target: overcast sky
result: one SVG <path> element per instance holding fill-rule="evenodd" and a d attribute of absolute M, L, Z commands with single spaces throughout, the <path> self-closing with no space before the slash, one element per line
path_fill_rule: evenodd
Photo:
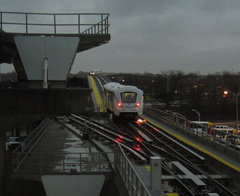
<path fill-rule="evenodd" d="M 64 0 L 0 0 L 0 11 L 63 13 L 110 13 L 109 19 L 111 39 L 109 43 L 93 49 L 77 54 L 72 70 L 73 74 L 82 71 L 88 71 L 99 69 L 104 72 L 159 73 L 170 70 L 179 70 L 185 73 L 194 72 L 199 72 L 202 74 L 214 73 L 223 71 L 236 72 L 240 72 L 240 0 Z M 3 71 L 7 69 L 5 65 L 1 65 Z"/>

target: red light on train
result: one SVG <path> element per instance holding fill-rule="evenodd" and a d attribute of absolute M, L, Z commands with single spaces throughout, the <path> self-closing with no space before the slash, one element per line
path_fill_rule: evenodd
<path fill-rule="evenodd" d="M 120 101 L 117 105 L 118 107 L 122 107 L 122 103 Z"/>
<path fill-rule="evenodd" d="M 122 103 L 120 102 L 118 102 L 117 104 L 117 108 L 118 110 L 121 106 L 122 108 Z"/>
<path fill-rule="evenodd" d="M 139 107 L 140 105 L 140 103 L 136 103 L 136 107 Z"/>

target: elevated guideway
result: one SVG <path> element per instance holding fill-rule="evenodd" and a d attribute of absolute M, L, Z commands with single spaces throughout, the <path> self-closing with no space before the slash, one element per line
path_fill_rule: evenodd
<path fill-rule="evenodd" d="M 152 114 L 149 109 L 146 109 L 143 116 L 148 122 L 158 127 L 168 134 L 172 135 L 179 141 L 191 148 L 191 149 L 205 158 L 207 164 L 212 168 L 222 173 L 222 177 L 224 175 L 230 176 L 233 180 L 234 187 L 239 187 L 240 183 L 240 155 L 239 151 L 236 151 L 223 144 L 216 143 L 212 140 L 207 140 L 206 137 L 202 137 L 201 138 L 202 134 L 197 134 L 192 131 L 184 129 L 184 122 L 179 118 L 177 120 L 175 115 L 176 122 L 171 120 L 172 118 L 170 117 L 168 122 L 167 117 L 162 114 L 160 114 L 160 110 L 156 115 Z M 237 189 L 233 191 L 240 195 L 240 188 L 235 188 Z M 150 166 L 145 168 L 150 171 Z M 179 121 L 179 124 L 175 123 Z M 147 171 L 144 171 L 143 174 Z"/>
<path fill-rule="evenodd" d="M 96 82 L 92 76 L 88 76 L 89 81 L 89 85 L 93 90 L 92 95 L 92 99 L 94 103 L 95 107 L 95 111 L 100 112 L 106 112 L 106 108 L 105 107 L 102 99 L 98 88 Z"/>

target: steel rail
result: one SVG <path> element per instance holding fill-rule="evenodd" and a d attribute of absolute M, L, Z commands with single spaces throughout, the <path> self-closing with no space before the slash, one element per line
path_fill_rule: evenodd
<path fill-rule="evenodd" d="M 122 146 L 122 147 L 133 155 L 137 158 L 143 163 L 146 163 L 148 160 L 146 155 L 145 154 L 138 151 L 133 147 L 133 140 L 129 139 L 125 137 L 115 133 L 105 127 L 101 126 L 103 125 L 98 125 L 98 124 L 91 121 L 90 124 L 91 125 L 90 131 L 93 131 L 99 135 L 109 140 L 114 143 L 116 143 Z M 71 118 L 68 119 L 73 120 L 74 120 L 75 123 L 80 123 L 82 126 L 83 124 L 83 123 L 78 121 L 78 120 Z M 79 117 L 81 116 L 73 115 L 77 118 L 82 120 L 86 120 L 86 119 Z M 119 141 L 122 140 L 122 142 Z M 115 138 L 117 137 L 118 139 Z"/>
<path fill-rule="evenodd" d="M 198 167 L 181 154 L 177 152 L 168 145 L 166 144 L 167 149 L 172 149 L 170 150 L 174 152 L 174 154 L 172 154 L 166 150 L 163 149 L 153 145 L 145 141 L 144 143 L 150 147 L 160 150 L 160 152 L 164 152 L 166 156 L 167 153 L 168 155 L 168 156 L 172 157 L 182 163 L 189 168 L 190 168 L 196 172 L 200 174 L 199 175 L 205 176 L 205 181 L 207 181 L 209 187 L 210 185 L 220 193 L 222 193 L 224 191 L 226 195 L 232 196 L 235 194 L 231 192 L 231 191 L 216 180 L 209 174 Z M 170 167 L 165 163 L 163 161 L 163 168 L 167 171 L 175 175 L 177 181 L 184 187 L 184 189 L 188 191 L 188 194 L 193 195 L 195 195 L 195 193 L 193 193 L 191 188 L 188 187 L 192 186 L 193 187 L 189 181 L 189 184 L 187 186 L 183 183 L 181 179 L 173 172 L 172 171 Z M 192 153 L 195 157 L 201 161 L 202 161 L 206 160 L 201 156 L 185 147 L 184 149 L 188 151 L 188 153 Z M 183 145 L 176 141 L 172 139 L 171 140 L 172 142 L 176 142 L 176 144 L 181 146 L 182 147 Z M 159 134 L 162 134 L 169 139 L 169 138 L 166 134 L 159 132 Z M 152 138 L 154 142 L 154 140 L 153 138 L 157 136 L 152 135 L 150 138 Z M 150 127 L 155 130 L 156 128 L 151 125 Z M 160 140 L 160 145 L 166 142 L 161 141 Z M 168 160 L 164 158 L 164 160 L 165 162 Z M 158 138 L 155 139 L 158 141 Z M 146 128 L 140 127 L 144 129 Z M 149 130 L 148 128 L 146 131 Z M 170 160 L 172 160 L 171 157 Z"/>
<path fill-rule="evenodd" d="M 142 144 L 151 148 L 156 152 L 161 152 L 160 154 L 164 153 L 163 160 L 163 169 L 173 176 L 175 180 L 179 183 L 179 187 L 184 194 L 191 195 L 202 194 L 197 193 L 197 189 L 203 191 L 209 187 L 211 187 L 211 190 L 215 190 L 219 193 L 223 193 L 230 196 L 234 195 L 230 190 L 225 187 L 211 176 L 211 175 L 205 172 L 194 164 L 180 153 L 173 150 L 172 153 L 167 150 L 172 148 L 168 145 L 166 145 L 165 149 L 158 147 L 159 143 L 153 144 L 149 144 L 147 141 L 143 141 Z M 204 176 L 204 182 L 206 182 L 208 187 L 203 187 L 200 189 L 198 189 L 198 184 L 190 178 L 185 179 L 185 178 L 181 173 L 177 173 L 167 164 L 174 160 L 178 161 L 184 165 L 188 170 L 193 172 L 194 175 Z M 107 136 L 103 133 L 105 128 L 104 126 L 93 123 L 95 122 L 90 122 L 92 130 L 102 136 L 114 142 L 114 139 L 107 135 Z M 192 153 L 194 157 L 201 161 L 204 161 L 204 158 L 185 147 L 184 150 L 187 150 L 188 153 Z M 135 155 L 136 157 L 135 152 L 131 146 L 126 146 L 120 142 L 118 142 L 119 145 L 123 145 L 123 149 L 124 148 Z M 134 129 L 134 137 L 131 136 L 131 138 L 135 138 L 140 135 L 137 135 L 138 131 L 135 130 L 140 127 L 136 125 Z M 150 155 L 151 156 L 154 154 L 149 154 L 146 152 L 147 157 L 144 159 L 148 160 Z M 171 142 L 176 142 L 177 145 L 181 144 L 170 138 Z M 163 133 L 163 137 L 167 137 L 169 141 L 169 136 Z M 153 143 L 155 142 L 152 137 L 158 137 L 154 135 L 149 139 L 153 140 Z M 83 122 L 87 119 L 79 117 Z M 163 141 L 159 139 L 160 145 L 162 145 Z M 133 131 L 135 124 L 130 127 Z M 109 132 L 114 131 L 110 129 Z M 98 131 L 98 126 L 100 128 Z M 130 130 L 129 124 L 128 127 Z M 152 129 L 155 127 L 151 127 Z M 157 139 L 155 138 L 155 140 L 159 140 Z"/>

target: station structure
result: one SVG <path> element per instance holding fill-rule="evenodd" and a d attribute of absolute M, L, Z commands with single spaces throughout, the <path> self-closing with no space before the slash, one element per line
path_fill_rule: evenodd
<path fill-rule="evenodd" d="M 5 132 L 10 129 L 18 127 L 22 125 L 27 125 L 29 129 L 40 133 L 42 129 L 34 128 L 41 121 L 47 117 L 54 117 L 71 113 L 79 113 L 85 110 L 86 104 L 91 94 L 100 112 L 105 111 L 102 103 L 95 82 L 90 76 L 89 81 L 91 89 L 66 89 L 66 81 L 74 59 L 77 53 L 83 51 L 99 46 L 106 43 L 110 40 L 110 35 L 108 31 L 108 14 L 92 14 L 93 16 L 101 17 L 99 21 L 87 27 L 90 23 L 84 23 L 86 17 L 91 14 L 61 14 L 19 13 L 1 12 L 0 44 L 0 63 L 12 63 L 16 70 L 19 80 L 17 86 L 6 88 L 1 88 L 0 107 L 1 122 L 0 135 L 0 195 L 4 195 L 7 175 L 5 171 L 6 167 L 5 153 Z M 201 154 L 205 154 L 208 160 L 215 166 L 231 172 L 235 179 L 239 179 L 240 174 L 239 153 L 233 155 L 226 150 L 224 154 L 218 149 L 176 129 L 172 126 L 169 126 L 144 115 L 146 119 L 188 145 L 194 148 Z M 61 185 L 67 186 L 78 194 L 85 194 L 87 189 L 80 189 L 78 182 L 85 183 L 85 186 L 91 188 L 90 182 L 96 183 L 95 189 L 89 190 L 96 194 L 102 189 L 103 183 L 105 176 L 94 174 L 94 181 L 92 176 L 85 176 L 86 178 L 76 175 L 56 176 L 43 176 L 42 181 L 49 195 L 51 196 L 53 188 L 56 194 L 61 194 Z M 156 167 L 155 176 L 150 173 L 156 165 L 161 165 L 161 160 L 154 156 L 149 166 L 134 167 L 142 181 L 146 189 L 146 195 L 160 195 L 163 190 L 159 180 L 153 177 L 160 178 L 160 168 Z M 57 151 L 64 146 L 57 143 L 52 143 L 49 139 L 55 138 L 55 141 L 62 141 L 66 134 L 61 126 L 52 123 L 45 133 L 42 134 L 45 138 L 41 140 L 35 148 L 40 149 L 44 148 L 49 150 L 53 145 Z M 30 177 L 34 177 L 32 174 L 23 176 L 15 176 L 15 180 L 22 185 L 29 180 L 38 184 L 40 184 Z M 36 21 L 37 16 L 51 18 L 52 23 L 47 23 L 43 24 Z M 23 32 L 13 33 L 10 26 L 18 26 Z M 23 17 L 23 22 L 14 22 L 10 20 L 17 16 Z M 200 182 L 199 178 L 193 175 L 186 173 L 186 177 Z M 178 195 L 177 193 L 165 191 L 165 195 L 169 196 Z M 58 32 L 64 27 L 70 27 L 70 31 L 76 33 L 68 33 L 69 29 L 64 31 Z M 64 17 L 70 17 L 71 22 L 62 22 Z M 126 195 L 126 190 L 122 189 L 122 192 L 118 195 Z M 43 28 L 45 32 L 40 32 L 35 27 Z M 70 170 L 70 174 L 74 174 L 76 170 Z M 31 165 L 32 169 L 36 170 L 35 165 Z M 122 157 L 121 153 L 114 157 Z M 50 158 L 60 159 L 51 155 Z M 33 161 L 40 161 L 38 157 Z M 68 182 L 62 178 L 69 178 Z M 107 189 L 111 187 L 105 184 Z M 66 58 L 63 58 L 67 52 Z M 52 164 L 49 170 L 52 170 Z M 88 157 L 84 160 L 88 161 Z"/>
<path fill-rule="evenodd" d="M 173 188 L 163 181 L 175 178 L 161 173 L 161 156 L 151 157 L 150 165 L 139 165 L 130 161 L 120 150 L 113 151 L 111 145 L 105 145 L 103 140 L 96 137 L 85 138 L 83 135 L 84 127 L 74 128 L 77 126 L 68 117 L 60 116 L 57 121 L 65 123 L 57 123 L 56 120 L 46 120 L 49 124 L 45 132 L 42 128 L 37 129 L 32 132 L 40 135 L 38 141 L 30 151 L 27 149 L 22 149 L 21 153 L 13 152 L 13 164 L 14 168 L 10 180 L 19 194 L 32 191 L 30 187 L 34 184 L 39 188 L 39 192 L 45 190 L 49 196 L 54 195 L 62 195 L 66 194 L 66 186 L 70 189 L 69 193 L 87 195 L 93 194 L 97 195 L 106 193 L 111 195 L 115 194 L 121 196 L 131 193 L 135 195 L 139 194 L 153 196 L 157 195 L 168 196 L 177 196 L 178 194 Z M 240 171 L 240 156 L 239 152 L 225 146 L 208 141 L 196 134 L 188 132 L 185 132 L 174 124 L 167 124 L 163 121 L 152 118 L 145 109 L 143 117 L 149 122 L 173 137 L 180 142 L 185 144 L 187 148 L 191 149 L 209 164 L 214 166 L 214 168 L 222 172 L 222 174 L 215 174 L 214 179 L 228 179 L 230 175 L 235 183 L 239 183 Z M 182 177 L 187 180 L 191 180 L 199 187 L 206 185 L 204 181 L 204 176 L 194 174 L 177 161 L 173 161 L 174 166 L 183 172 Z M 104 110 L 95 80 L 89 76 L 89 85 L 93 90 L 93 101 L 99 109 L 96 111 L 100 112 Z M 92 116 L 91 119 L 102 125 L 109 126 L 111 119 L 102 117 L 98 112 L 96 117 Z M 65 129 L 69 129 L 75 135 L 81 134 L 81 142 L 76 143 L 68 138 L 69 132 Z M 24 141 L 24 146 L 28 146 L 27 143 L 36 136 L 32 135 L 28 137 L 29 141 Z M 28 153 L 28 157 L 22 161 L 22 156 L 17 155 Z M 66 148 L 69 148 L 70 144 L 75 147 L 66 153 Z M 215 193 L 209 193 L 209 195 L 219 195 Z M 240 193 L 239 189 L 233 191 Z M 44 188 L 40 189 L 42 183 Z M 79 147 L 76 152 L 76 145 Z M 11 165 L 9 160 L 8 168 Z M 83 125 L 87 127 L 87 122 Z M 101 152 L 96 151 L 101 148 Z M 104 159 L 107 155 L 108 159 Z M 91 134 L 87 131 L 90 137 Z M 87 154 L 85 152 L 87 147 Z"/>
<path fill-rule="evenodd" d="M 31 130 L 40 121 L 46 117 L 72 113 L 77 113 L 85 110 L 85 105 L 80 103 L 87 103 L 92 91 L 91 89 L 70 89 L 66 87 L 67 79 L 77 53 L 97 47 L 110 41 L 108 13 L 33 13 L 11 12 L 0 12 L 0 64 L 5 63 L 13 65 L 17 75 L 18 81 L 13 84 L 6 84 L 0 83 L 0 90 L 1 94 L 0 99 L 1 103 L 0 110 L 0 176 L 0 190 L 4 193 L 5 175 L 4 168 L 5 132 L 10 129 L 16 129 L 19 135 L 17 127 L 26 126 Z"/>

